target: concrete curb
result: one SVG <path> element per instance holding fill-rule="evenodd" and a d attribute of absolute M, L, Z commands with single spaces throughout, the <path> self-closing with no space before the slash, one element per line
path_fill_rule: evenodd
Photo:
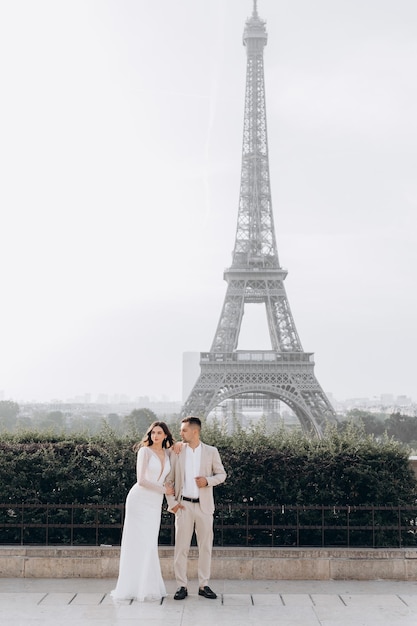
<path fill-rule="evenodd" d="M 212 578 L 219 579 L 252 580 L 372 580 L 382 579 L 406 581 L 417 581 L 417 549 L 406 548 L 402 549 L 312 548 L 213 548 Z M 0 578 L 116 578 L 118 574 L 120 548 L 111 546 L 89 547 L 70 547 L 0 546 Z M 162 573 L 165 580 L 173 580 L 173 547 L 159 547 Z M 197 578 L 197 563 L 198 553 L 196 548 L 191 548 L 189 562 L 189 579 Z"/>

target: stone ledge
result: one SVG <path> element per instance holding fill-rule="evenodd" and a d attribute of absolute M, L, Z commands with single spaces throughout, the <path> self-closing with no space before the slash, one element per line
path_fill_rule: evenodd
<path fill-rule="evenodd" d="M 385 579 L 409 581 L 417 580 L 417 549 L 406 548 L 402 549 L 312 548 L 213 548 L 212 579 L 259 580 L 367 580 Z M 0 546 L 0 578 L 117 578 L 120 548 L 111 546 L 89 547 L 74 547 Z M 173 579 L 173 547 L 160 547 L 159 551 L 163 577 L 167 580 Z M 197 579 L 197 548 L 191 548 L 189 562 L 189 579 Z"/>

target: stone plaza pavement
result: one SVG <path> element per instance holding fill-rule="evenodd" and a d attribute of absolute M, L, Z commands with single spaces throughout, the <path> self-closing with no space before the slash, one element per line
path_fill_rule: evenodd
<path fill-rule="evenodd" d="M 161 602 L 130 602 L 114 603 L 109 594 L 116 580 L 106 579 L 18 579 L 0 578 L 0 626 L 82 626 L 86 625 L 101 626 L 140 624 L 146 626 L 255 626 L 263 624 L 293 626 L 417 626 L 417 582 L 387 581 L 265 581 L 211 580 L 210 585 L 218 594 L 216 601 L 197 596 L 197 581 L 190 581 L 189 596 L 183 601 L 174 601 L 175 581 L 167 581 L 168 596 Z"/>

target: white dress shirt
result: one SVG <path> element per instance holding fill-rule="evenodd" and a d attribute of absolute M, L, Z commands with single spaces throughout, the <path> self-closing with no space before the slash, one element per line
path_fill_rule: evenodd
<path fill-rule="evenodd" d="M 199 489 L 194 479 L 200 475 L 201 459 L 201 443 L 195 449 L 191 448 L 188 444 L 185 451 L 186 455 L 185 464 L 185 470 L 183 490 L 183 497 L 193 498 L 194 499 L 199 498 Z"/>

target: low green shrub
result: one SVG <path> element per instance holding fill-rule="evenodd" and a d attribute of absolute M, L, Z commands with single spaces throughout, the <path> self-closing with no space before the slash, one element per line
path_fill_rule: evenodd
<path fill-rule="evenodd" d="M 207 443 L 218 447 L 228 475 L 226 482 L 215 490 L 217 501 L 225 503 L 333 505 L 414 505 L 417 500 L 417 483 L 408 460 L 408 451 L 404 446 L 385 436 L 379 440 L 353 425 L 341 432 L 331 426 L 322 439 L 311 438 L 298 431 L 291 432 L 281 429 L 267 435 L 262 424 L 248 432 L 239 429 L 232 435 L 227 434 L 216 423 L 203 425 L 202 439 Z M 135 480 L 135 456 L 132 450 L 134 442 L 130 437 L 118 438 L 111 429 L 107 428 L 93 438 L 82 435 L 50 436 L 38 433 L 4 434 L 0 442 L 0 502 L 111 504 L 122 503 Z"/>

